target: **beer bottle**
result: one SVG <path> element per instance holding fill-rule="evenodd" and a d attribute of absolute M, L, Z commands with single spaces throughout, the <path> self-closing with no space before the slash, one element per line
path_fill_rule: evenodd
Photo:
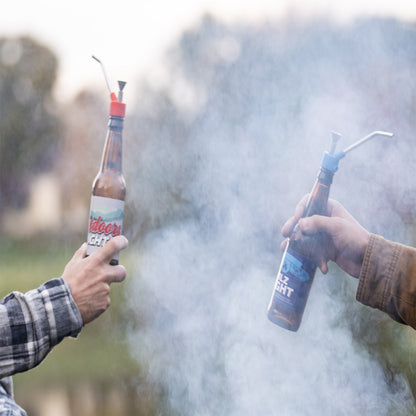
<path fill-rule="evenodd" d="M 314 260 L 322 243 L 322 234 L 316 234 L 312 236 L 304 236 L 296 224 L 291 234 L 283 256 L 268 308 L 268 318 L 274 323 L 284 328 L 294 331 L 298 330 L 318 264 Z M 339 152 L 335 153 L 336 144 L 342 135 L 332 132 L 332 145 L 330 151 L 324 154 L 319 172 L 303 213 L 303 217 L 315 215 L 327 215 L 327 205 L 330 188 L 335 173 L 338 169 L 338 163 L 348 153 L 369 140 L 378 136 L 393 137 L 392 133 L 380 131 L 375 131 Z"/>
<path fill-rule="evenodd" d="M 268 318 L 274 323 L 282 327 L 296 332 L 299 327 L 307 300 L 317 267 L 317 265 L 313 258 L 321 239 L 321 235 L 307 236 L 303 235 L 298 226 L 295 226 L 283 256 L 275 284 L 272 297 L 268 309 Z M 315 215 L 326 215 L 329 192 L 334 173 L 331 170 L 321 167 L 306 206 L 303 217 Z"/>
<path fill-rule="evenodd" d="M 126 83 L 119 80 L 119 95 L 118 100 L 114 93 L 111 93 L 111 102 L 110 107 L 108 129 L 103 152 L 100 169 L 92 185 L 92 193 L 90 210 L 89 225 L 87 244 L 87 255 L 91 254 L 100 247 L 101 247 L 113 237 L 122 234 L 122 229 L 126 188 L 125 180 L 122 173 L 122 136 L 125 113 L 125 105 L 122 101 L 122 92 Z M 110 264 L 114 265 L 118 264 L 118 254 L 111 260 Z"/>

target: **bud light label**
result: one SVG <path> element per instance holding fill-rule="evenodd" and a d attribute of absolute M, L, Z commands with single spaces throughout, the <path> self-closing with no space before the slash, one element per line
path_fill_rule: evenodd
<path fill-rule="evenodd" d="M 91 201 L 88 236 L 87 243 L 87 255 L 89 255 L 108 242 L 111 238 L 121 234 L 122 230 L 124 207 L 124 201 L 106 197 L 92 196 Z M 114 259 L 117 260 L 118 256 Z"/>
<path fill-rule="evenodd" d="M 274 292 L 274 301 L 297 313 L 302 313 L 305 305 L 312 282 L 316 268 L 316 263 L 298 253 L 288 249 L 285 253 L 276 281 Z"/>

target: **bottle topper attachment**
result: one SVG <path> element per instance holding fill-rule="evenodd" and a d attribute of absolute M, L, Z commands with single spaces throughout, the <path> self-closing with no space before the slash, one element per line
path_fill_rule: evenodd
<path fill-rule="evenodd" d="M 343 150 L 339 152 L 335 153 L 335 150 L 337 142 L 341 137 L 340 133 L 332 132 L 332 142 L 330 152 L 325 152 L 322 160 L 321 167 L 326 169 L 334 173 L 338 170 L 338 165 L 340 160 L 345 157 L 347 153 L 361 145 L 371 139 L 377 136 L 391 137 L 395 136 L 392 133 L 380 131 L 375 131 L 357 141 Z"/>
<path fill-rule="evenodd" d="M 111 102 L 110 105 L 110 110 L 109 115 L 112 116 L 125 117 L 125 112 L 126 104 L 122 102 L 123 96 L 123 92 L 126 82 L 122 81 L 118 81 L 119 90 L 117 98 L 116 94 L 111 90 L 111 88 L 108 75 L 102 62 L 96 56 L 92 55 L 92 58 L 96 60 L 100 65 L 102 69 L 107 86 L 110 93 Z"/>

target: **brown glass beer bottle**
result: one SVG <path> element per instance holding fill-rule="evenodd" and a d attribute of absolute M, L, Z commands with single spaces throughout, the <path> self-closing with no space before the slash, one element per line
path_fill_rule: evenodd
<path fill-rule="evenodd" d="M 283 256 L 275 284 L 272 297 L 268 309 L 268 317 L 271 321 L 280 326 L 296 332 L 299 327 L 307 300 L 317 267 L 313 258 L 318 249 L 317 245 L 320 244 L 321 235 L 307 236 L 303 235 L 297 226 L 295 226 Z M 322 215 L 326 215 L 327 211 L 327 204 L 330 187 L 334 173 L 322 167 L 321 167 L 306 206 L 303 216 Z"/>
<path fill-rule="evenodd" d="M 119 80 L 119 86 L 120 90 L 118 100 L 114 93 L 111 94 L 111 100 L 108 129 L 102 157 L 100 169 L 93 183 L 90 211 L 87 245 L 87 255 L 92 254 L 96 250 L 101 247 L 113 237 L 121 234 L 122 230 L 124 210 L 124 204 L 126 193 L 126 186 L 122 171 L 122 136 L 125 113 L 125 105 L 122 101 L 122 91 L 126 83 Z M 118 254 L 111 260 L 110 264 L 114 265 L 118 264 Z"/>
<path fill-rule="evenodd" d="M 283 256 L 268 308 L 268 318 L 274 323 L 284 328 L 295 331 L 299 328 L 312 283 L 317 269 L 317 263 L 313 260 L 318 257 L 320 248 L 322 244 L 322 234 L 316 234 L 312 236 L 304 236 L 296 224 L 290 237 Z M 315 215 L 327 215 L 327 205 L 330 188 L 335 173 L 338 169 L 338 163 L 348 153 L 375 137 L 393 137 L 392 133 L 380 131 L 374 131 L 343 150 L 335 153 L 336 144 L 342 135 L 332 132 L 332 145 L 330 151 L 324 154 L 319 172 L 306 206 L 303 217 Z"/>

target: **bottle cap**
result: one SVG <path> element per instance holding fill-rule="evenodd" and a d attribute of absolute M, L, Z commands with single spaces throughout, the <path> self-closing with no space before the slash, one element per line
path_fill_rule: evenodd
<path fill-rule="evenodd" d="M 110 116 L 126 117 L 125 116 L 125 114 L 126 104 L 117 100 L 117 96 L 113 91 L 111 94 L 110 112 Z"/>
<path fill-rule="evenodd" d="M 321 164 L 321 167 L 334 173 L 338 170 L 338 164 L 339 162 L 345 155 L 344 151 L 341 151 L 334 154 L 335 153 L 330 153 L 326 151 L 324 154 Z"/>
<path fill-rule="evenodd" d="M 108 89 L 110 93 L 111 102 L 110 107 L 109 115 L 112 116 L 125 117 L 125 109 L 126 105 L 122 101 L 123 94 L 123 90 L 127 82 L 122 81 L 118 81 L 119 89 L 119 93 L 118 98 L 115 93 L 111 91 L 111 88 L 109 80 L 103 64 L 100 59 L 93 55 L 92 58 L 96 60 L 101 66 Z"/>

